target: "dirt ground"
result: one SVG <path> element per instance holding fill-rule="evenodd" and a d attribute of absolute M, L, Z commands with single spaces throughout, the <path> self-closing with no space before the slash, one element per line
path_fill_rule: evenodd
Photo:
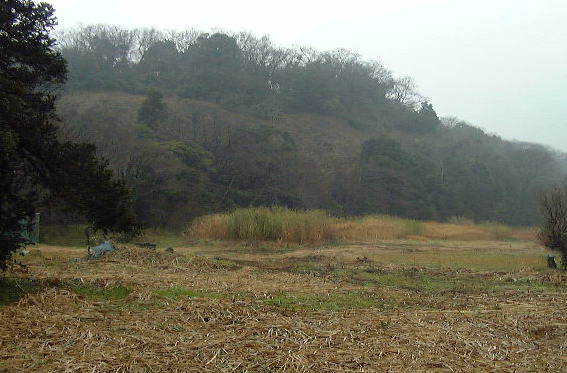
<path fill-rule="evenodd" d="M 178 248 L 171 254 L 160 247 L 156 250 L 125 247 L 99 260 L 84 260 L 85 249 L 41 246 L 20 259 L 27 267 L 16 267 L 2 279 L 4 291 L 14 293 L 0 305 L 0 372 L 410 372 L 567 372 L 567 272 L 545 269 L 545 252 L 531 242 L 475 242 L 383 241 L 379 242 L 319 247 L 281 247 L 265 244 L 204 243 Z"/>

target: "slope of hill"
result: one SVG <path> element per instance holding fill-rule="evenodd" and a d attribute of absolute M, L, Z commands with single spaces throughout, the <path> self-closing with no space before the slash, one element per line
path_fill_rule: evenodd
<path fill-rule="evenodd" d="M 62 55 L 69 61 L 69 80 L 58 106 L 68 136 L 94 142 L 120 176 L 132 185 L 137 217 L 152 225 L 183 225 L 187 220 L 202 214 L 232 209 L 239 206 L 278 205 L 299 208 L 323 208 L 337 215 L 388 214 L 421 219 L 443 219 L 459 215 L 478 221 L 490 220 L 526 225 L 538 222 L 535 200 L 537 192 L 554 184 L 564 182 L 567 168 L 564 156 L 539 145 L 507 142 L 455 118 L 440 120 L 431 104 L 418 94 L 411 78 L 396 78 L 377 61 L 364 61 L 357 54 L 344 50 L 321 52 L 308 48 L 283 48 L 274 46 L 268 38 L 239 33 L 161 32 L 157 30 L 129 30 L 104 25 L 83 27 L 63 34 L 59 39 Z"/>
<path fill-rule="evenodd" d="M 138 112 L 145 100 L 145 96 L 113 92 L 78 92 L 65 94 L 59 101 L 58 108 L 67 135 L 96 143 L 118 174 L 128 179 L 134 190 L 136 212 L 141 219 L 152 225 L 180 226 L 195 216 L 240 206 L 280 204 L 300 208 L 323 208 L 340 215 L 383 213 L 415 218 L 442 219 L 452 216 L 464 216 L 477 220 L 496 220 L 514 224 L 534 224 L 538 218 L 534 203 L 534 194 L 541 188 L 561 180 L 562 164 L 554 154 L 537 145 L 509 143 L 464 123 L 441 127 L 433 134 L 419 134 L 375 128 L 353 128 L 345 120 L 319 114 L 303 113 L 282 114 L 278 119 L 263 119 L 215 103 L 172 96 L 165 96 L 166 116 L 150 126 L 139 121 Z"/>

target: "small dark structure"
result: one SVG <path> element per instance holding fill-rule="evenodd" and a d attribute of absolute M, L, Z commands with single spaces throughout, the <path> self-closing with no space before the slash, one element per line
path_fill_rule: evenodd
<path fill-rule="evenodd" d="M 555 257 L 550 255 L 548 255 L 547 258 L 547 262 L 548 268 L 557 268 L 557 265 L 555 261 Z"/>

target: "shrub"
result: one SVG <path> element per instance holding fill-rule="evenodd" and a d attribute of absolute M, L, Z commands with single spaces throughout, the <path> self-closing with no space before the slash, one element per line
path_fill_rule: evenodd
<path fill-rule="evenodd" d="M 562 256 L 562 266 L 567 269 L 567 188 L 554 188 L 540 194 L 539 199 L 539 205 L 544 221 L 538 232 L 538 237 L 541 243 L 548 248 L 560 252 Z"/>

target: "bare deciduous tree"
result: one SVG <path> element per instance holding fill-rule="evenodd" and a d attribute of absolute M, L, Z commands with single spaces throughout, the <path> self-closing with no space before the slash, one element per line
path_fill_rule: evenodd
<path fill-rule="evenodd" d="M 393 84 L 391 89 L 388 93 L 387 97 L 401 104 L 411 108 L 417 108 L 418 104 L 426 98 L 417 93 L 417 88 L 414 79 L 408 76 L 406 76 L 401 78 L 393 80 Z"/>
<path fill-rule="evenodd" d="M 541 243 L 546 247 L 561 253 L 562 257 L 562 267 L 567 268 L 567 188 L 562 188 L 556 187 L 540 194 L 539 199 L 539 206 L 544 218 L 544 221 L 538 233 L 538 237 Z"/>

